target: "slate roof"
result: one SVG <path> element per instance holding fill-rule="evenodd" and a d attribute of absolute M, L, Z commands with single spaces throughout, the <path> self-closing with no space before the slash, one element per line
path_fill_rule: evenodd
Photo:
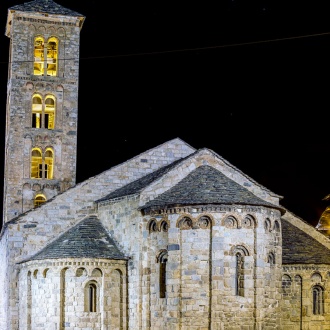
<path fill-rule="evenodd" d="M 102 198 L 95 202 L 100 202 L 108 200 L 122 197 L 138 193 L 150 184 L 168 172 L 173 168 L 180 162 L 181 162 L 188 157 L 185 157 L 174 162 L 155 171 L 147 175 L 128 184 L 114 191 Z"/>
<path fill-rule="evenodd" d="M 263 206 L 279 209 L 283 213 L 285 212 L 283 208 L 260 199 L 248 190 L 227 177 L 219 171 L 210 166 L 205 165 L 197 168 L 175 186 L 140 208 L 141 209 L 150 209 L 170 207 L 182 205 L 205 204 L 224 204 L 229 205 L 233 204 Z M 173 163 L 143 177 L 128 184 L 112 192 L 106 196 L 96 201 L 97 202 L 118 198 L 138 193 L 150 184 L 171 170 L 180 162 L 184 161 L 184 158 Z"/>
<path fill-rule="evenodd" d="M 99 220 L 95 216 L 87 218 L 76 225 L 47 246 L 38 253 L 27 260 L 24 260 L 24 262 L 31 260 L 38 260 L 64 258 L 94 258 L 117 259 L 127 259 L 121 251 L 120 251 Z"/>
<path fill-rule="evenodd" d="M 282 264 L 330 264 L 330 250 L 316 240 L 312 237 L 303 231 L 284 219 L 282 219 Z"/>
<path fill-rule="evenodd" d="M 189 174 L 177 184 L 165 192 L 154 199 L 148 202 L 139 209 L 147 210 L 186 205 L 216 204 L 235 205 L 233 204 L 246 205 L 262 206 L 279 209 L 283 215 L 286 211 L 281 207 L 265 201 L 255 195 L 247 189 L 226 176 L 221 172 L 212 167 L 207 165 L 204 165 L 197 168 Z"/>
<path fill-rule="evenodd" d="M 75 16 L 84 17 L 84 15 L 82 15 L 72 10 L 66 8 L 56 3 L 52 0 L 35 0 L 33 1 L 27 2 L 22 4 L 13 6 L 8 9 L 13 10 L 14 10 L 26 12 L 37 12 L 53 14 L 72 16 Z"/>

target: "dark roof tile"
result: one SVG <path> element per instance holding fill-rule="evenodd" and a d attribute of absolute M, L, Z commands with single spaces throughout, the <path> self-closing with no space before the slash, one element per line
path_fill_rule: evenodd
<path fill-rule="evenodd" d="M 300 229 L 284 219 L 282 219 L 282 264 L 330 264 L 330 252 L 327 248 L 305 232 Z M 311 230 L 315 230 L 313 227 Z"/>
<path fill-rule="evenodd" d="M 56 3 L 52 0 L 36 0 L 28 2 L 22 4 L 13 6 L 8 9 L 13 10 L 28 12 L 36 12 L 61 15 L 74 16 L 84 17 L 84 15 L 82 15 L 72 10 L 66 8 Z"/>
<path fill-rule="evenodd" d="M 101 223 L 96 217 L 89 217 L 82 221 L 66 232 L 35 255 L 24 261 L 49 259 L 68 258 L 94 258 L 117 259 L 127 259 L 121 251 L 118 248 Z"/>

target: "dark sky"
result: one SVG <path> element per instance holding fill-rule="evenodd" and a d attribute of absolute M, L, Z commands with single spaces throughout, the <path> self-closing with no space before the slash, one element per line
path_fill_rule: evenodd
<path fill-rule="evenodd" d="M 322 199 L 330 192 L 329 163 L 329 141 L 330 22 L 324 1 L 311 1 L 308 5 L 295 1 L 271 1 L 223 0 L 216 5 L 198 2 L 183 4 L 156 1 L 150 2 L 130 2 L 116 1 L 100 2 L 69 0 L 57 0 L 59 4 L 83 14 L 86 18 L 81 33 L 81 59 L 80 63 L 77 183 L 171 139 L 179 137 L 195 148 L 210 148 L 258 182 L 283 197 L 281 204 L 303 219 L 315 226 L 326 204 Z M 1 0 L 0 23 L 3 32 L 0 36 L 0 96 L 2 129 L 1 140 L 4 145 L 7 71 L 9 40 L 4 34 L 8 8 L 25 1 Z"/>

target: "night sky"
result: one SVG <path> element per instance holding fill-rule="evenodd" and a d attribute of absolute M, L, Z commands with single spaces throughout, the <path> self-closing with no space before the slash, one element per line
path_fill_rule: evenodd
<path fill-rule="evenodd" d="M 56 2 L 87 17 L 81 32 L 81 50 L 79 92 L 77 183 L 169 140 L 178 137 L 197 149 L 205 147 L 213 150 L 260 184 L 283 197 L 281 204 L 295 214 L 315 226 L 327 203 L 322 200 L 330 191 L 329 165 L 330 41 L 330 22 L 325 2 L 314 1 L 308 6 L 295 1 L 272 1 L 224 0 L 217 4 L 197 3 L 182 4 L 156 1 L 150 2 L 131 2 L 97 1 L 60 0 Z M 9 40 L 4 34 L 8 8 L 25 1 L 1 0 L 0 19 L 0 70 L 1 142 L 4 146 L 7 75 Z"/>

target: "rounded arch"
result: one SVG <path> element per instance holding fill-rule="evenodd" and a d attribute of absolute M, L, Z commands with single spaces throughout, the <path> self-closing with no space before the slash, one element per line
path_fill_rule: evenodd
<path fill-rule="evenodd" d="M 297 283 L 302 283 L 302 277 L 299 275 L 295 275 L 294 277 L 294 281 Z"/>
<path fill-rule="evenodd" d="M 168 251 L 165 249 L 161 249 L 158 253 L 156 257 L 156 262 L 158 263 L 165 262 L 167 261 Z"/>
<path fill-rule="evenodd" d="M 184 215 L 178 219 L 177 223 L 177 227 L 181 229 L 181 230 L 185 230 L 190 229 L 193 227 L 193 221 L 190 216 Z"/>
<path fill-rule="evenodd" d="M 31 178 L 42 178 L 42 152 L 40 148 L 36 147 L 31 149 L 31 159 L 30 174 Z"/>
<path fill-rule="evenodd" d="M 80 267 L 76 269 L 75 274 L 76 277 L 86 277 L 87 275 L 87 271 L 84 267 Z"/>
<path fill-rule="evenodd" d="M 38 275 L 38 269 L 37 269 L 33 271 L 33 278 L 36 279 L 37 279 Z"/>
<path fill-rule="evenodd" d="M 84 304 L 85 312 L 97 312 L 99 309 L 99 303 L 100 291 L 99 284 L 98 282 L 94 280 L 90 280 L 85 284 L 84 293 Z"/>
<path fill-rule="evenodd" d="M 47 76 L 56 76 L 57 74 L 58 45 L 58 38 L 54 36 L 51 36 L 47 41 Z"/>
<path fill-rule="evenodd" d="M 197 219 L 197 226 L 202 229 L 212 228 L 211 227 L 213 226 L 214 220 L 210 215 L 200 215 Z"/>
<path fill-rule="evenodd" d="M 103 275 L 103 273 L 101 269 L 99 268 L 94 268 L 92 271 L 91 276 L 94 277 L 102 277 Z"/>
<path fill-rule="evenodd" d="M 267 259 L 267 263 L 271 264 L 270 265 L 270 266 L 274 266 L 275 264 L 275 256 L 274 252 L 270 252 L 268 255 Z"/>
<path fill-rule="evenodd" d="M 47 269 L 44 269 L 42 275 L 43 273 L 43 278 L 46 278 L 49 273 L 49 268 L 45 268 Z"/>
<path fill-rule="evenodd" d="M 224 218 L 223 223 L 223 225 L 227 228 L 238 228 L 238 222 L 237 218 L 233 215 L 228 215 L 228 216 Z"/>
<path fill-rule="evenodd" d="M 271 231 L 271 220 L 268 218 L 266 218 L 264 222 L 264 227 L 265 231 Z"/>
<path fill-rule="evenodd" d="M 159 228 L 159 230 L 163 232 L 167 232 L 169 227 L 169 225 L 167 221 L 166 220 L 162 220 L 160 223 Z"/>
<path fill-rule="evenodd" d="M 311 274 L 311 278 L 310 276 L 312 282 L 317 283 L 321 283 L 322 281 L 322 275 L 318 272 L 313 272 L 315 273 Z"/>
<path fill-rule="evenodd" d="M 242 227 L 245 228 L 252 228 L 256 227 L 256 221 L 255 217 L 249 214 L 247 214 L 243 219 L 242 223 Z"/>
<path fill-rule="evenodd" d="M 241 254 L 243 256 L 249 256 L 250 254 L 248 248 L 243 245 L 235 245 L 237 246 L 233 246 L 230 251 L 230 255 L 234 256 L 238 254 L 237 253 Z"/>
<path fill-rule="evenodd" d="M 65 29 L 61 27 L 62 28 L 58 28 L 57 31 L 58 36 L 63 37 L 66 35 Z"/>
<path fill-rule="evenodd" d="M 150 219 L 147 225 L 147 230 L 148 228 L 149 233 L 156 232 L 158 230 L 157 221 L 157 220 L 153 218 L 154 219 Z"/>
<path fill-rule="evenodd" d="M 45 195 L 43 193 L 39 193 L 35 195 L 34 200 L 34 207 L 38 207 L 42 204 L 46 202 L 46 200 L 47 200 Z"/>
<path fill-rule="evenodd" d="M 52 148 L 51 147 L 47 147 L 44 154 L 44 166 L 45 178 L 49 179 L 53 179 L 53 172 L 54 156 L 54 152 Z"/>
<path fill-rule="evenodd" d="M 34 75 L 43 75 L 44 73 L 44 64 L 45 46 L 45 42 L 44 37 L 40 35 L 36 35 L 34 39 L 34 62 L 33 71 Z"/>
<path fill-rule="evenodd" d="M 278 220 L 275 220 L 274 223 L 274 231 L 277 233 L 279 233 L 281 229 L 280 224 Z"/>

